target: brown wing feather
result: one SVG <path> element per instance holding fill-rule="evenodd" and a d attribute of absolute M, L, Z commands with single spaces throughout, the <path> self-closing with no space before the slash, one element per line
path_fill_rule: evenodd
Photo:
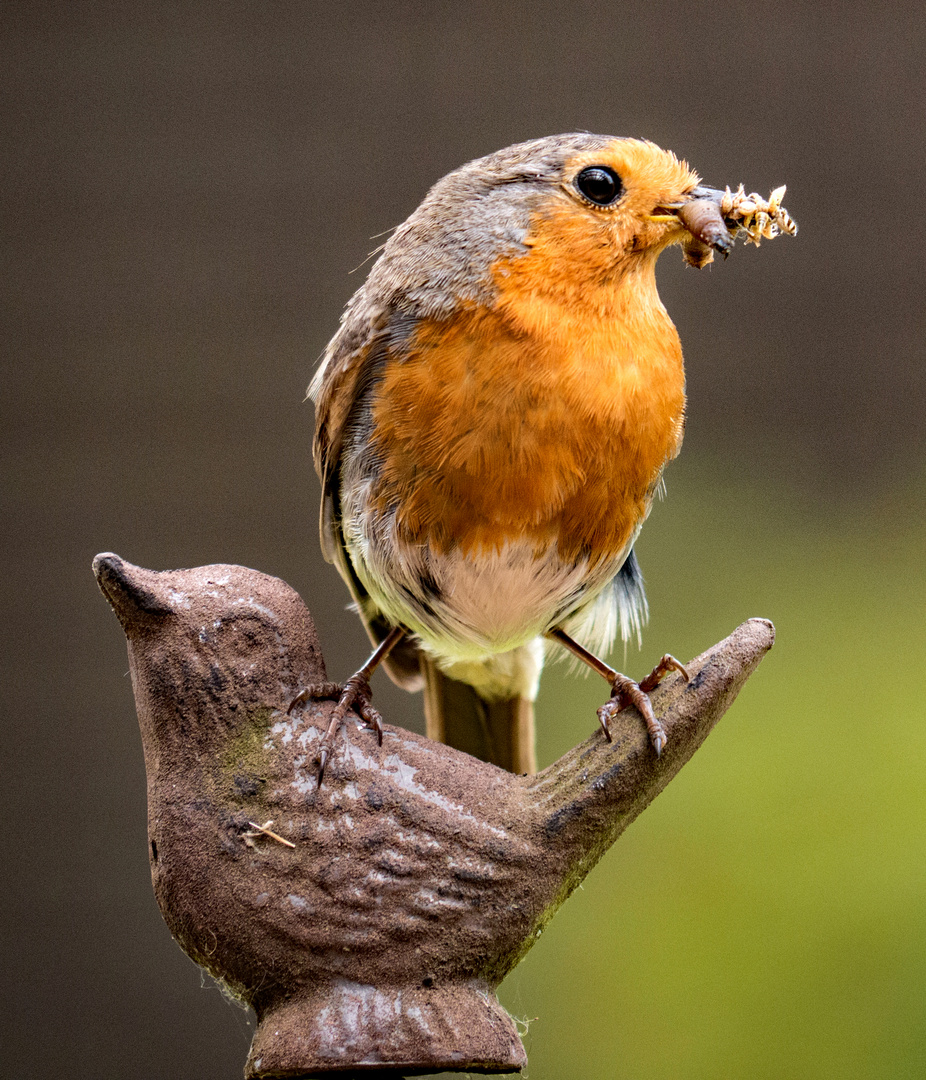
<path fill-rule="evenodd" d="M 316 407 L 316 429 L 313 444 L 313 459 L 322 483 L 322 495 L 319 526 L 321 546 L 325 558 L 335 566 L 347 585 L 372 643 L 377 646 L 387 635 L 391 627 L 376 609 L 352 565 L 344 541 L 340 518 L 340 462 L 344 436 L 355 410 L 376 381 L 393 351 L 399 348 L 412 329 L 411 319 L 395 314 L 390 318 L 383 318 L 361 347 L 352 350 L 359 337 L 346 324 L 332 342 L 319 381 L 310 388 Z M 410 691 L 418 691 L 423 685 L 418 649 L 412 638 L 404 638 L 381 665 L 396 684 Z"/>

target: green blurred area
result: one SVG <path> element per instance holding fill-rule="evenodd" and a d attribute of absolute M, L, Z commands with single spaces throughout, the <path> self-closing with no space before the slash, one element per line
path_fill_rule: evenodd
<path fill-rule="evenodd" d="M 653 611 L 641 654 L 631 645 L 623 669 L 640 678 L 665 650 L 690 659 L 753 615 L 770 617 L 777 626 L 777 642 L 702 750 L 615 846 L 553 920 L 543 938 L 502 987 L 501 1001 L 528 1026 L 529 1080 L 755 1077 L 920 1077 L 926 1066 L 926 709 L 919 684 L 926 654 L 923 492 L 907 492 L 863 513 L 842 506 L 796 506 L 793 493 L 752 489 L 709 464 L 679 462 L 669 472 L 669 498 L 655 509 L 637 545 Z M 542 766 L 591 732 L 603 687 L 556 664 L 546 673 L 538 715 Z"/>

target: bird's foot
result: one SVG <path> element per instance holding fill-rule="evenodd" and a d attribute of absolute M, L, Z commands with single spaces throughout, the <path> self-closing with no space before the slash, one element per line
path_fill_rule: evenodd
<path fill-rule="evenodd" d="M 383 745 L 383 723 L 381 715 L 372 704 L 372 694 L 368 677 L 364 671 L 360 671 L 343 684 L 327 682 L 309 685 L 300 690 L 287 709 L 288 715 L 298 705 L 310 700 L 323 699 L 338 701 L 322 739 L 318 757 L 317 786 L 321 785 L 334 740 L 348 711 L 352 709 L 361 719 L 365 727 L 376 732 L 378 744 Z"/>
<path fill-rule="evenodd" d="M 612 741 L 609 725 L 611 719 L 628 706 L 634 705 L 643 717 L 653 746 L 658 757 L 667 742 L 666 732 L 655 715 L 648 695 L 653 691 L 670 671 L 679 671 L 685 682 L 689 681 L 689 676 L 683 665 L 670 654 L 665 654 L 649 675 L 638 683 L 617 672 L 612 680 L 611 699 L 598 709 L 598 717 L 608 741 Z"/>

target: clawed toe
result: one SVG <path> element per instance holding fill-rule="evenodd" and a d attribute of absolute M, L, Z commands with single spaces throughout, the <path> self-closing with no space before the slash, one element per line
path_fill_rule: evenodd
<path fill-rule="evenodd" d="M 670 671 L 678 671 L 685 682 L 690 682 L 690 677 L 685 667 L 671 654 L 665 654 L 649 675 L 639 683 L 640 689 L 647 693 L 652 692 Z"/>
<path fill-rule="evenodd" d="M 348 711 L 352 709 L 361 719 L 365 727 L 376 732 L 378 744 L 383 745 L 383 723 L 382 716 L 371 703 L 371 692 L 369 681 L 362 673 L 358 673 L 344 684 L 332 683 L 313 684 L 302 689 L 290 704 L 286 712 L 290 715 L 295 707 L 310 700 L 336 699 L 337 703 L 322 739 L 318 757 L 317 786 L 321 786 L 326 767 L 331 755 L 332 744 Z"/>
<path fill-rule="evenodd" d="M 361 702 L 355 704 L 355 711 L 358 712 L 366 727 L 376 733 L 378 745 L 382 747 L 383 741 L 383 719 L 380 713 L 369 701 Z"/>
<path fill-rule="evenodd" d="M 689 674 L 683 665 L 670 654 L 665 654 L 649 675 L 638 683 L 618 673 L 613 679 L 611 699 L 598 709 L 599 720 L 608 740 L 612 741 L 609 726 L 611 720 L 621 711 L 631 705 L 637 708 L 645 722 L 651 742 L 658 758 L 667 742 L 667 735 L 663 726 L 654 713 L 649 695 L 669 672 L 678 671 L 685 682 L 690 681 Z"/>
<path fill-rule="evenodd" d="M 327 682 L 322 683 L 310 684 L 299 691 L 291 701 L 286 711 L 289 716 L 297 706 L 312 700 L 328 700 L 333 699 L 338 700 L 342 695 L 344 688 L 342 684 Z"/>
<path fill-rule="evenodd" d="M 637 708 L 643 718 L 656 753 L 659 757 L 667 741 L 667 735 L 662 725 L 655 715 L 648 695 L 639 684 L 625 676 L 618 674 L 612 684 L 611 699 L 598 709 L 598 717 L 608 741 L 612 741 L 609 725 L 614 716 L 631 705 Z"/>
<path fill-rule="evenodd" d="M 320 788 L 331 751 L 331 745 L 348 711 L 352 708 L 366 727 L 376 732 L 379 746 L 383 741 L 383 724 L 381 715 L 371 704 L 370 676 L 402 638 L 405 632 L 400 627 L 394 627 L 380 643 L 362 668 L 343 684 L 322 683 L 307 687 L 300 691 L 292 701 L 287 712 L 290 713 L 295 706 L 313 698 L 336 699 L 337 703 L 321 742 L 318 759 L 317 783 Z"/>
<path fill-rule="evenodd" d="M 613 741 L 610 731 L 610 721 L 621 711 L 631 705 L 635 706 L 641 714 L 646 724 L 652 744 L 658 757 L 666 745 L 667 737 L 665 730 L 654 714 L 648 694 L 653 691 L 670 671 L 678 671 L 685 681 L 689 682 L 689 674 L 683 665 L 670 654 L 665 654 L 649 675 L 638 683 L 619 673 L 574 640 L 559 627 L 554 627 L 545 633 L 547 637 L 561 644 L 610 683 L 612 689 L 610 699 L 598 709 L 599 722 L 608 741 Z"/>

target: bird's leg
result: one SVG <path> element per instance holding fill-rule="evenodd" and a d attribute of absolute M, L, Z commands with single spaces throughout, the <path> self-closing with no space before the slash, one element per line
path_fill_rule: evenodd
<path fill-rule="evenodd" d="M 362 667 L 343 684 L 326 682 L 310 685 L 301 689 L 290 704 L 287 712 L 291 713 L 296 706 L 312 699 L 337 699 L 338 703 L 334 710 L 322 739 L 318 762 L 317 783 L 320 788 L 330 752 L 331 745 L 348 711 L 352 708 L 362 720 L 367 728 L 376 732 L 378 743 L 382 745 L 383 735 L 382 718 L 371 702 L 372 694 L 369 681 L 373 672 L 403 637 L 404 631 L 396 626 L 377 647 Z"/>
<path fill-rule="evenodd" d="M 681 663 L 669 654 L 664 655 L 651 673 L 638 683 L 618 672 L 574 640 L 561 629 L 556 627 L 546 633 L 546 637 L 562 645 L 604 678 L 611 686 L 611 698 L 597 710 L 600 723 L 608 741 L 612 741 L 609 725 L 610 720 L 626 707 L 632 705 L 637 708 L 644 720 L 652 743 L 658 756 L 666 744 L 667 738 L 664 728 L 654 714 L 648 694 L 654 690 L 669 671 L 678 671 L 686 682 L 690 679 L 687 672 Z"/>

